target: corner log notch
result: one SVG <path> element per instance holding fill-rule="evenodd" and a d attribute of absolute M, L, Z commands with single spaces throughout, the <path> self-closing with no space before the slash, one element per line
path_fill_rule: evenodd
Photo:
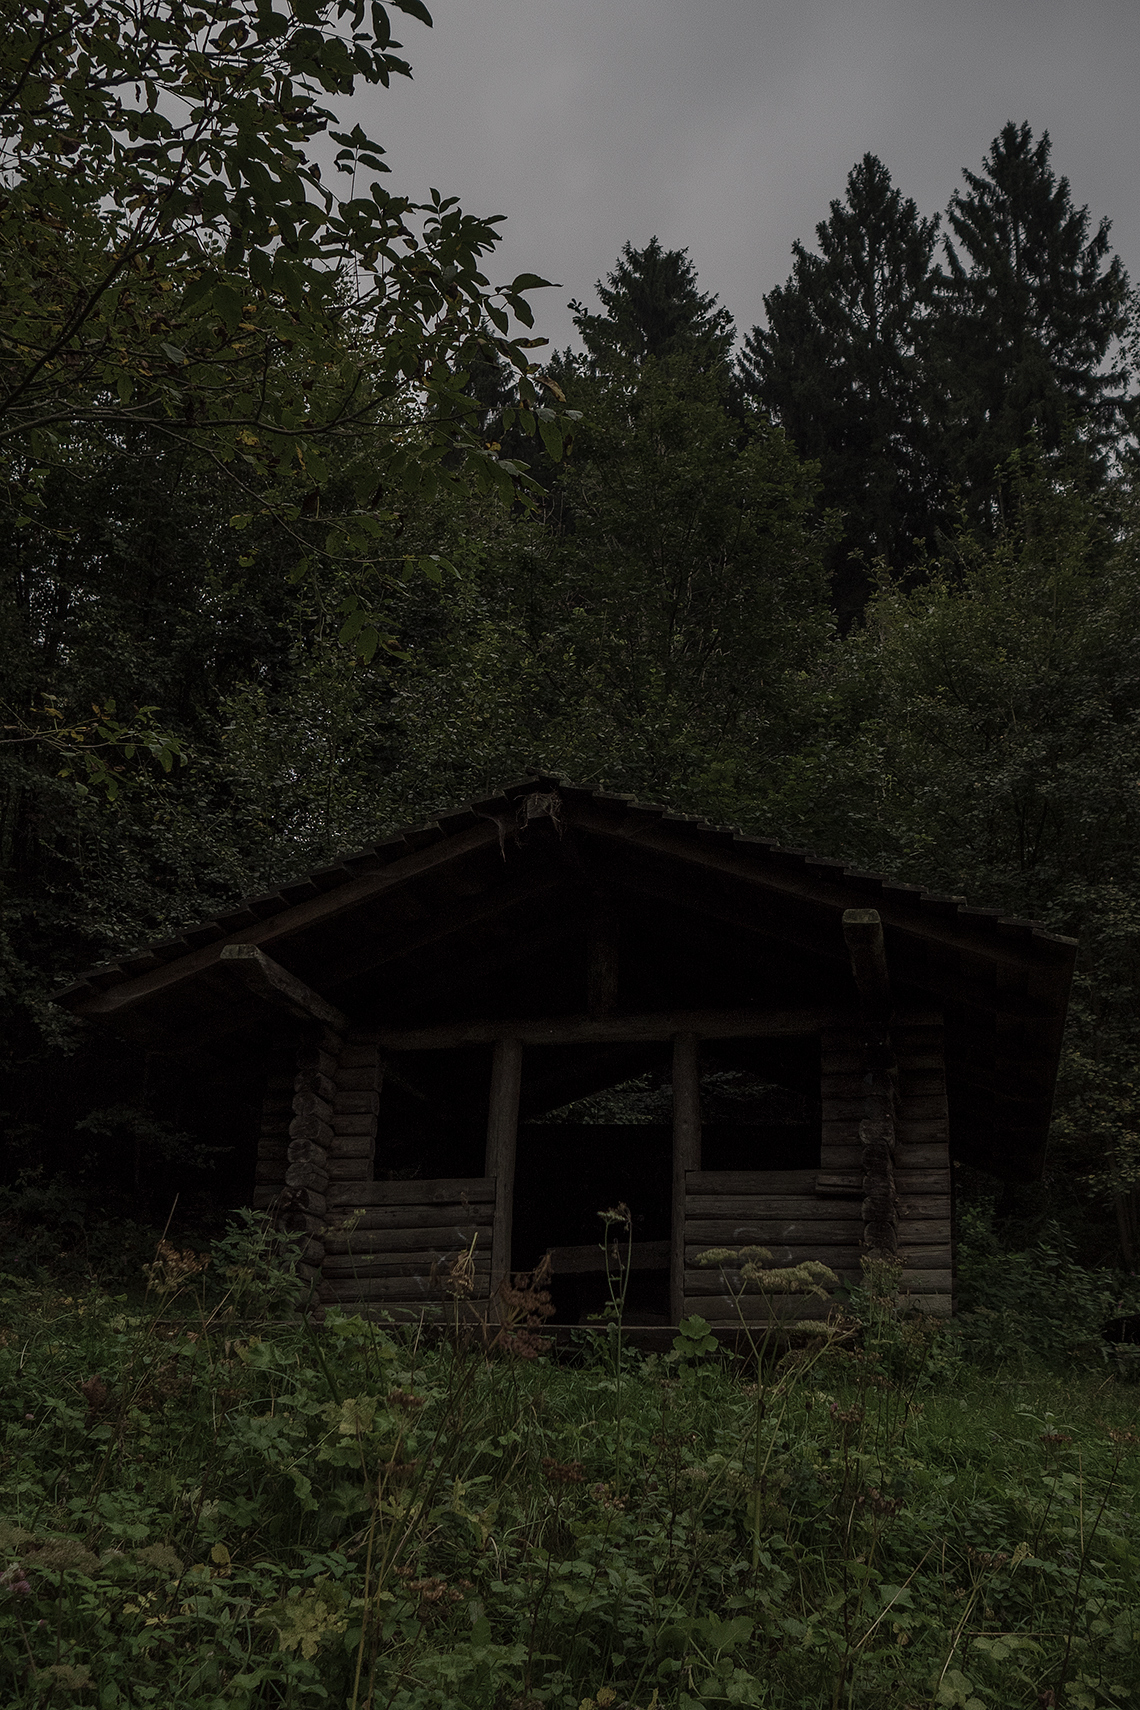
<path fill-rule="evenodd" d="M 226 945 L 220 953 L 219 964 L 270 1006 L 310 1025 L 296 1055 L 282 1179 L 262 1185 L 258 1198 L 265 1199 L 276 1224 L 300 1238 L 297 1269 L 302 1278 L 315 1286 L 321 1282 L 325 1254 L 324 1219 L 327 1207 L 340 1060 L 350 1025 L 347 1016 L 253 945 Z"/>
<path fill-rule="evenodd" d="M 895 1147 L 896 1063 L 889 1032 L 893 1009 L 882 925 L 877 910 L 846 910 L 843 915 L 843 929 L 860 1002 L 865 1113 L 859 1124 L 863 1175 L 863 1248 L 868 1255 L 894 1264 L 898 1255 L 898 1202 L 894 1172 Z"/>

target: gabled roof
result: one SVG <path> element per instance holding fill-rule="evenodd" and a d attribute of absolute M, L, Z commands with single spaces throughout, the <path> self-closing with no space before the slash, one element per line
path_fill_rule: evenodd
<path fill-rule="evenodd" d="M 876 908 L 882 919 L 895 1003 L 945 1014 L 953 1155 L 1000 1174 L 1029 1179 L 1040 1172 L 1077 943 L 1023 921 L 654 806 L 546 777 L 523 781 L 486 800 L 471 802 L 122 960 L 91 971 L 57 999 L 76 1013 L 105 1021 L 152 1048 L 244 1052 L 266 1032 L 266 1016 L 220 961 L 225 945 L 253 944 L 348 1015 L 402 1028 L 456 1020 L 583 1013 L 590 922 L 606 911 L 620 939 L 620 1007 L 630 1011 L 758 1006 L 855 1008 L 855 992 L 841 922 L 846 908 Z"/>

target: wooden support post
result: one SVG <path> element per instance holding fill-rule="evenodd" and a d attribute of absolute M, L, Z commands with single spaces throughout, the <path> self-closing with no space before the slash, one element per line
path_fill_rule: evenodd
<path fill-rule="evenodd" d="M 494 1045 L 489 1102 L 485 1176 L 494 1180 L 496 1189 L 491 1251 L 490 1298 L 493 1315 L 500 1285 L 510 1275 L 513 1196 L 523 1046 L 518 1039 L 503 1039 Z"/>
<path fill-rule="evenodd" d="M 611 904 L 596 899 L 591 909 L 587 934 L 587 1013 L 589 1018 L 597 1020 L 614 1016 L 618 1006 L 619 962 L 618 957 L 618 925 L 616 913 Z"/>
<path fill-rule="evenodd" d="M 843 930 L 860 999 L 863 1065 L 864 1115 L 859 1124 L 863 1186 L 864 1251 L 874 1257 L 894 1262 L 898 1252 L 898 1199 L 894 1176 L 895 1132 L 895 1060 L 889 1032 L 892 1010 L 892 1000 L 881 920 L 876 910 L 846 910 L 843 916 Z"/>
<path fill-rule="evenodd" d="M 673 1325 L 679 1324 L 684 1309 L 685 1219 L 686 1173 L 701 1168 L 701 1126 L 698 1040 L 694 1033 L 681 1033 L 674 1038 L 672 1083 L 673 1097 L 673 1150 L 670 1276 L 670 1320 Z"/>

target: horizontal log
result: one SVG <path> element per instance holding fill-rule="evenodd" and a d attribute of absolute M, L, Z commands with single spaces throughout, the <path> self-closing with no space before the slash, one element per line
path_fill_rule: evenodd
<path fill-rule="evenodd" d="M 297 1098 L 309 1096 L 319 1099 L 330 1105 L 337 1092 L 336 1082 L 328 1075 L 315 1068 L 301 1070 L 295 1078 L 294 1085 L 294 1110 L 297 1111 Z M 335 1066 L 334 1060 L 322 1054 L 322 1058 Z"/>
<path fill-rule="evenodd" d="M 327 1147 L 331 1140 L 333 1131 L 330 1124 L 314 1113 L 297 1117 L 290 1123 L 288 1132 L 291 1139 L 308 1139 Z"/>
<path fill-rule="evenodd" d="M 834 1241 L 842 1243 L 849 1240 L 860 1241 L 862 1230 L 862 1212 L 846 1218 L 832 1216 L 789 1220 L 761 1218 L 748 1220 L 743 1226 L 748 1232 L 730 1240 L 725 1238 L 725 1231 L 741 1227 L 739 1219 L 709 1219 L 685 1217 L 686 1241 L 702 1241 L 711 1246 L 753 1244 L 768 1245 L 775 1240 L 786 1246 L 798 1242 L 816 1244 Z"/>
<path fill-rule="evenodd" d="M 944 1127 L 947 1117 L 946 1095 L 935 1097 L 924 1095 L 900 1100 L 899 1119 L 909 1125 L 920 1122 L 936 1122 Z M 828 1098 L 824 1100 L 824 1116 L 830 1122 L 853 1120 L 857 1122 L 868 1117 L 868 1101 L 873 1095 L 876 1109 L 880 1106 L 881 1097 L 865 1091 L 852 1098 Z"/>
<path fill-rule="evenodd" d="M 862 1178 L 860 1172 L 853 1170 L 846 1173 L 830 1173 L 820 1172 L 816 1179 L 815 1194 L 817 1198 L 845 1200 L 862 1197 Z"/>
<path fill-rule="evenodd" d="M 739 1225 L 766 1222 L 803 1220 L 810 1222 L 822 1214 L 824 1203 L 813 1195 L 795 1197 L 788 1195 L 685 1195 L 685 1222 L 697 1218 L 704 1220 L 713 1219 Z M 825 1214 L 829 1217 L 833 1215 L 830 1210 Z"/>
<path fill-rule="evenodd" d="M 549 1253 L 552 1272 L 556 1275 L 605 1273 L 607 1269 L 606 1254 L 600 1245 L 553 1247 Z M 668 1270 L 670 1263 L 670 1240 L 633 1243 L 630 1256 L 630 1267 L 632 1271 Z M 619 1240 L 616 1262 L 611 1246 L 609 1270 L 624 1269 L 627 1249 Z"/>
<path fill-rule="evenodd" d="M 494 1202 L 496 1187 L 494 1178 L 461 1178 L 457 1179 L 419 1179 L 392 1181 L 375 1181 L 362 1187 L 358 1184 L 337 1189 L 330 1197 L 330 1205 L 365 1205 L 376 1206 L 466 1204 Z"/>
<path fill-rule="evenodd" d="M 325 1281 L 322 1295 L 332 1301 L 363 1300 L 388 1300 L 394 1302 L 421 1302 L 446 1305 L 448 1298 L 438 1288 L 432 1293 L 429 1288 L 429 1280 L 426 1274 L 421 1277 L 369 1278 L 346 1277 L 342 1280 Z"/>
<path fill-rule="evenodd" d="M 329 1155 L 338 1159 L 357 1158 L 373 1159 L 375 1150 L 375 1141 L 372 1135 L 366 1134 L 341 1135 L 334 1129 L 332 1139 L 329 1146 Z"/>
<path fill-rule="evenodd" d="M 327 1164 L 327 1150 L 316 1142 L 305 1139 L 294 1139 L 288 1144 L 287 1157 L 289 1163 L 314 1163 L 323 1170 Z"/>
<path fill-rule="evenodd" d="M 909 1308 L 933 1317 L 949 1319 L 953 1317 L 953 1297 L 949 1294 L 917 1295 L 908 1297 L 906 1303 Z"/>
<path fill-rule="evenodd" d="M 282 1116 L 291 1116 L 293 1109 L 293 1091 L 292 1080 L 290 1080 L 287 1087 L 276 1093 L 266 1095 L 261 1104 L 261 1116 L 263 1121 L 275 1121 Z"/>
<path fill-rule="evenodd" d="M 949 1251 L 952 1243 L 952 1224 L 949 1217 L 942 1219 L 912 1219 L 900 1217 L 898 1225 L 898 1239 L 901 1251 L 903 1246 L 916 1248 L 940 1245 Z"/>
<path fill-rule="evenodd" d="M 904 1242 L 900 1237 L 897 1256 L 905 1274 L 915 1271 L 936 1270 L 951 1273 L 953 1265 L 953 1251 L 948 1241 L 926 1245 L 908 1240 Z"/>
<path fill-rule="evenodd" d="M 287 1160 L 283 1154 L 279 1159 L 258 1159 L 255 1168 L 255 1184 L 275 1184 L 279 1187 L 284 1185 L 285 1172 L 287 1167 Z"/>
<path fill-rule="evenodd" d="M 853 1125 L 850 1132 L 850 1138 L 842 1144 L 826 1144 L 821 1147 L 820 1166 L 820 1173 L 861 1173 L 862 1150 L 857 1137 L 857 1125 Z"/>
<path fill-rule="evenodd" d="M 349 1024 L 343 1013 L 252 944 L 228 944 L 221 949 L 218 959 L 218 966 L 239 980 L 263 1000 L 305 1019 L 315 1019 L 342 1036 Z"/>
<path fill-rule="evenodd" d="M 828 1266 L 841 1278 L 859 1278 L 861 1254 L 857 1247 L 846 1247 L 841 1249 L 823 1248 L 774 1250 L 772 1268 L 789 1268 L 809 1261 Z M 726 1277 L 731 1289 L 735 1288 L 739 1273 L 731 1267 L 701 1267 L 694 1262 L 700 1250 L 695 1247 L 691 1256 L 686 1254 L 685 1288 L 686 1294 L 702 1294 L 723 1295 L 726 1291 Z M 758 1284 L 749 1284 L 746 1293 L 763 1296 L 765 1291 Z"/>
<path fill-rule="evenodd" d="M 374 1054 L 372 1062 L 358 1067 L 345 1064 L 343 1060 L 337 1070 L 336 1079 L 338 1091 L 376 1091 L 377 1075 L 377 1067 Z"/>
<path fill-rule="evenodd" d="M 360 1090 L 338 1089 L 335 1101 L 335 1114 L 340 1115 L 363 1114 L 374 1116 L 379 1112 L 379 1096 L 375 1090 Z"/>
<path fill-rule="evenodd" d="M 900 1069 L 896 1082 L 898 1094 L 902 1100 L 915 1097 L 945 1097 L 945 1080 L 941 1073 L 933 1069 L 907 1070 Z M 848 1100 L 866 1096 L 867 1090 L 864 1073 L 855 1070 L 823 1072 L 820 1087 L 821 1098 L 825 1106 L 829 1101 Z"/>
<path fill-rule="evenodd" d="M 368 1230 L 357 1229 L 345 1232 L 330 1230 L 325 1234 L 326 1250 L 331 1253 L 358 1253 L 366 1256 L 384 1252 L 412 1252 L 439 1248 L 454 1251 L 469 1249 L 473 1238 L 477 1243 L 477 1252 L 490 1247 L 490 1223 L 482 1226 L 458 1222 L 450 1226 L 443 1224 L 432 1227 Z"/>
<path fill-rule="evenodd" d="M 937 1144 L 917 1143 L 908 1140 L 904 1134 L 896 1130 L 895 1169 L 946 1169 L 949 1162 L 948 1145 L 945 1140 Z"/>
<path fill-rule="evenodd" d="M 921 1118 L 912 1119 L 905 1110 L 899 1113 L 896 1125 L 900 1142 L 907 1144 L 945 1144 L 948 1138 L 948 1123 L 945 1117 L 935 1119 Z"/>
<path fill-rule="evenodd" d="M 799 1320 L 819 1321 L 838 1311 L 834 1304 L 813 1296 L 781 1296 L 775 1317 L 770 1316 L 766 1302 L 758 1295 L 744 1295 L 739 1305 L 728 1295 L 717 1297 L 687 1292 L 684 1299 L 685 1316 L 699 1315 L 712 1325 L 728 1325 L 739 1324 L 742 1316 L 748 1326 L 769 1326 L 775 1330 Z"/>
<path fill-rule="evenodd" d="M 895 1164 L 895 1180 L 899 1193 L 911 1196 L 930 1194 L 942 1194 L 948 1196 L 951 1190 L 951 1177 L 949 1168 L 945 1166 L 939 1169 L 916 1168 L 896 1157 Z"/>
<path fill-rule="evenodd" d="M 530 1045 L 664 1042 L 679 1033 L 692 1033 L 701 1038 L 796 1037 L 816 1034 L 843 1014 L 832 1009 L 805 1008 L 790 1010 L 681 1010 L 599 1018 L 576 1017 L 530 1018 L 458 1022 L 414 1029 L 380 1028 L 377 1041 L 385 1051 L 446 1049 L 513 1039 Z"/>
<path fill-rule="evenodd" d="M 315 1116 L 324 1122 L 328 1122 L 333 1114 L 333 1108 L 331 1102 L 311 1089 L 303 1088 L 294 1095 L 293 1106 L 294 1120 L 308 1116 Z"/>
<path fill-rule="evenodd" d="M 296 1189 L 309 1189 L 322 1194 L 327 1194 L 328 1186 L 328 1178 L 326 1170 L 313 1162 L 298 1162 L 289 1164 L 285 1174 L 286 1186 Z"/>
<path fill-rule="evenodd" d="M 379 1060 L 379 1051 L 374 1041 L 361 1042 L 351 1039 L 343 1047 L 340 1057 L 340 1067 L 352 1069 L 377 1067 Z"/>
<path fill-rule="evenodd" d="M 745 1193 L 760 1194 L 801 1195 L 814 1192 L 815 1180 L 818 1173 L 815 1169 L 786 1171 L 687 1171 L 685 1179 L 687 1196 Z"/>
<path fill-rule="evenodd" d="M 469 1207 L 451 1204 L 446 1206 L 362 1207 L 338 1206 L 330 1212 L 329 1227 L 345 1234 L 361 1231 L 432 1229 L 469 1226 L 490 1230 L 493 1218 L 493 1205 L 479 1204 Z"/>
<path fill-rule="evenodd" d="M 375 1137 L 377 1130 L 377 1117 L 373 1114 L 359 1113 L 347 1115 L 335 1111 L 331 1121 L 333 1132 L 338 1135 L 365 1135 Z"/>
<path fill-rule="evenodd" d="M 330 1151 L 327 1166 L 330 1181 L 348 1182 L 346 1181 L 371 1182 L 373 1175 L 373 1161 L 371 1156 L 355 1157 L 346 1157 Z"/>
<path fill-rule="evenodd" d="M 949 1203 L 948 1196 L 944 1194 L 930 1195 L 900 1194 L 898 1205 L 900 1219 L 917 1219 L 929 1217 L 944 1220 L 949 1214 Z"/>
<path fill-rule="evenodd" d="M 359 1255 L 326 1255 L 324 1261 L 324 1280 L 338 1283 L 349 1278 L 368 1279 L 387 1278 L 422 1278 L 426 1289 L 434 1267 L 444 1267 L 456 1258 L 455 1250 L 443 1248 L 436 1251 L 426 1250 L 417 1253 L 363 1256 Z M 474 1273 L 481 1293 L 487 1292 L 491 1261 L 489 1251 L 486 1256 L 474 1259 Z"/>

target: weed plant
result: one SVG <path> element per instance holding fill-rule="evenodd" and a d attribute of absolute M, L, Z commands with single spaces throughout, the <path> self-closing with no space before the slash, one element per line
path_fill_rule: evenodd
<path fill-rule="evenodd" d="M 645 1356 L 622 1342 L 617 1315 L 561 1356 L 535 1335 L 496 1346 L 474 1335 L 437 1336 L 332 1313 L 314 1328 L 276 1238 L 249 1219 L 205 1256 L 164 1243 L 149 1270 L 145 1301 L 0 1282 L 0 1703 L 6 1706 L 283 1706 L 364 1710 L 685 1710 L 729 1704 L 787 1710 L 1003 1710 L 1140 1705 L 1140 1455 L 1133 1387 L 1103 1369 L 1057 1374 L 972 1364 L 957 1337 L 870 1289 L 854 1295 L 846 1338 L 792 1333 L 740 1360 L 689 1319 L 672 1354 Z"/>

